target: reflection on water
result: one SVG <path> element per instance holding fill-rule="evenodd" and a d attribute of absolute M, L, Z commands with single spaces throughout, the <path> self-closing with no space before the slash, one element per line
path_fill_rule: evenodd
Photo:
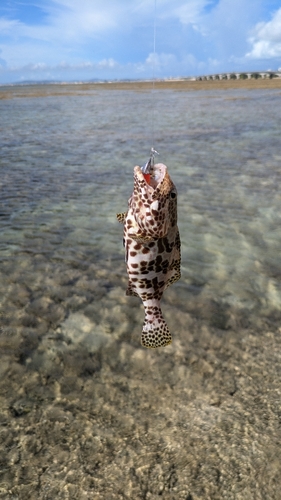
<path fill-rule="evenodd" d="M 74 410 L 61 404 L 75 394 L 86 414 L 88 401 L 95 390 L 96 415 L 105 410 L 102 401 L 107 401 L 108 411 L 118 420 L 117 402 L 130 385 L 130 395 L 124 401 L 128 414 L 123 429 L 138 425 L 131 391 L 143 391 L 139 411 L 145 427 L 148 382 L 143 379 L 151 373 L 158 387 L 161 381 L 179 391 L 177 404 L 181 405 L 187 378 L 191 378 L 207 344 L 225 347 L 224 335 L 241 346 L 245 335 L 279 332 L 281 315 L 281 249 L 280 92 L 230 90 L 226 92 L 175 92 L 89 91 L 87 95 L 13 99 L 1 101 L 0 254 L 0 309 L 2 362 L 1 373 L 15 382 L 12 388 L 3 398 L 5 426 L 12 416 L 60 422 L 71 418 Z M 161 153 L 160 160 L 167 165 L 179 192 L 179 222 L 182 244 L 182 280 L 166 291 L 162 307 L 173 335 L 174 343 L 164 351 L 153 353 L 139 349 L 143 315 L 140 300 L 125 297 L 126 281 L 122 241 L 122 228 L 116 221 L 114 213 L 125 210 L 132 187 L 133 166 L 146 162 L 150 150 L 151 122 L 153 98 L 155 102 L 155 147 Z M 196 407 L 190 392 L 185 402 L 188 419 L 196 414 L 200 421 L 188 433 L 201 433 L 201 425 L 216 429 L 218 406 L 204 406 L 203 397 L 220 398 L 216 389 L 205 389 L 194 375 L 194 392 L 202 393 Z M 38 473 L 17 483 L 10 469 L 4 475 L 4 492 L 14 484 L 37 483 Z M 90 444 L 91 453 L 97 453 L 97 464 L 102 462 L 103 425 L 99 423 L 95 432 L 101 441 Z M 38 452 L 47 445 L 40 433 L 30 447 Z M 191 487 L 178 491 L 176 498 L 193 498 Z M 131 486 L 131 493 L 115 498 L 146 498 Z M 115 399 L 110 370 L 115 373 L 119 392 Z M 237 382 L 230 377 L 226 391 L 235 393 Z M 83 498 L 81 491 L 74 493 L 65 479 L 70 498 Z M 90 390 L 85 380 L 92 380 L 96 373 L 103 373 Z M 108 384 L 108 391 L 115 402 L 109 403 L 103 393 L 104 384 Z M 69 450 L 57 460 L 61 465 L 72 457 Z M 126 365 L 132 379 L 118 379 Z M 14 498 L 27 498 L 17 485 Z M 186 419 L 178 405 L 177 419 L 183 423 Z M 273 337 L 268 338 L 268 352 L 274 351 Z M 175 365 L 180 358 L 181 371 L 167 359 L 172 354 Z M 51 466 L 46 458 L 42 458 L 40 467 Z M 62 438 L 59 433 L 52 446 L 57 447 Z M 261 341 L 249 342 L 255 351 Z M 21 455 L 29 461 L 28 446 Z M 198 373 L 204 373 L 206 366 L 199 365 Z M 53 401 L 59 401 L 64 409 L 58 409 Z M 161 396 L 155 391 L 159 409 Z M 20 458 L 9 458 L 14 463 L 20 463 Z M 204 341 L 198 347 L 198 333 Z M 40 498 L 52 498 L 41 492 Z M 130 456 L 130 467 L 136 466 Z M 91 440 L 95 433 L 91 427 Z"/>

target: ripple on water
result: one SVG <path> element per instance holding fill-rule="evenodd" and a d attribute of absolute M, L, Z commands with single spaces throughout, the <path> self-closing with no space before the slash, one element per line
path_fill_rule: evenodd
<path fill-rule="evenodd" d="M 281 277 L 280 114 L 280 97 L 275 91 L 179 92 L 141 93 L 121 91 L 96 91 L 85 95 L 74 94 L 1 101 L 0 250 L 0 332 L 1 446 L 5 451 L 1 479 L 0 495 L 17 498 L 92 498 L 94 490 L 97 498 L 136 498 L 161 496 L 168 498 L 279 498 L 276 488 L 280 481 L 280 345 Z M 179 190 L 179 221 L 182 243 L 182 279 L 164 293 L 163 310 L 173 336 L 173 344 L 162 350 L 147 350 L 139 347 L 143 310 L 139 300 L 125 295 L 127 281 L 122 243 L 122 226 L 115 221 L 115 213 L 125 210 L 132 187 L 133 166 L 146 161 L 150 146 L 151 99 L 155 100 L 155 143 Z"/>
<path fill-rule="evenodd" d="M 35 99 L 8 100 L 2 103 L 2 166 L 0 219 L 1 283 L 2 308 L 12 308 L 10 287 L 19 284 L 27 290 L 31 308 L 44 296 L 46 301 L 54 299 L 64 307 L 66 316 L 73 310 L 81 311 L 100 296 L 98 289 L 107 281 L 106 290 L 114 289 L 117 284 L 125 286 L 121 228 L 115 221 L 115 212 L 125 209 L 132 184 L 132 167 L 146 158 L 148 134 L 145 118 L 149 110 L 150 96 L 130 92 L 108 93 L 97 92 L 84 97 L 66 96 Z M 278 118 L 275 93 L 252 92 L 251 97 L 241 89 L 225 100 L 218 95 L 166 92 L 157 95 L 155 130 L 163 160 L 168 165 L 179 190 L 179 222 L 182 238 L 183 278 L 173 291 L 181 304 L 182 289 L 196 290 L 196 308 L 212 299 L 237 310 L 246 310 L 254 323 L 256 315 L 266 318 L 280 310 L 281 298 L 278 277 L 280 273 L 280 211 L 281 199 L 278 188 L 280 184 Z M 34 315 L 51 325 L 63 320 L 61 315 L 56 316 L 55 309 L 49 308 L 47 313 L 39 308 Z M 97 285 L 95 290 L 81 289 L 77 292 L 76 284 L 88 272 Z M 57 281 L 61 274 L 74 277 L 61 287 Z M 19 293 L 17 316 L 21 317 L 23 304 Z M 97 276 L 99 270 L 105 270 L 106 280 Z M 135 118 L 136 107 L 139 115 Z"/>

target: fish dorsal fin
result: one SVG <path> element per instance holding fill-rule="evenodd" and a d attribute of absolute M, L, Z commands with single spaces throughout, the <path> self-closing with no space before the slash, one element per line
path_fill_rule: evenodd
<path fill-rule="evenodd" d="M 127 212 L 122 212 L 124 213 L 120 213 L 116 214 L 117 219 L 120 223 L 124 223 L 127 215 Z"/>

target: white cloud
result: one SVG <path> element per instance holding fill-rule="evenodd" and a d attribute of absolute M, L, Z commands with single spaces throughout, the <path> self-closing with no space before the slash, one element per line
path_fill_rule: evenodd
<path fill-rule="evenodd" d="M 178 7 L 172 9 L 164 14 L 166 16 L 174 16 L 184 25 L 189 25 L 187 24 L 196 25 L 200 24 L 202 20 L 202 16 L 204 9 L 210 2 L 209 0 L 191 0 L 187 2 L 183 4 L 181 1 Z M 171 1 L 170 3 L 172 6 L 173 4 Z"/>
<path fill-rule="evenodd" d="M 176 58 L 174 54 L 164 53 L 159 53 L 161 54 L 155 53 L 150 53 L 146 59 L 145 64 L 149 67 L 153 68 L 154 67 L 158 69 L 169 66 L 170 64 L 175 62 Z"/>
<path fill-rule="evenodd" d="M 130 24 L 130 17 L 132 13 L 131 3 L 126 0 L 115 2 L 111 0 L 84 0 L 80 2 L 76 0 L 42 0 L 39 5 L 44 13 L 44 20 L 37 23 L 22 22 L 18 19 L 10 20 L 0 16 L 0 39 L 1 65 L 9 69 L 25 67 L 43 63 L 50 67 L 57 67 L 61 61 L 67 61 L 70 66 L 83 65 L 85 60 L 92 59 L 92 63 L 101 69 L 117 67 L 116 58 L 110 51 L 111 46 L 115 49 L 119 45 L 126 27 Z"/>
<path fill-rule="evenodd" d="M 118 27 L 120 18 L 124 12 L 124 4 L 112 6 L 110 0 L 99 1 L 83 0 L 83 2 L 78 2 L 75 0 L 57 0 L 53 2 L 43 2 L 40 6 L 46 15 L 45 22 L 37 25 L 25 23 L 15 20 L 9 20 L 4 17 L 0 18 L 0 34 L 7 33 L 15 38 L 24 37 L 34 40 L 39 40 L 47 42 L 63 42 L 67 41 L 72 42 L 76 39 L 76 42 L 83 41 L 87 37 L 94 37 L 104 32 Z"/>
<path fill-rule="evenodd" d="M 126 69 L 123 65 L 122 70 L 130 69 L 132 74 L 136 77 L 155 78 L 178 76 L 187 76 L 198 69 L 201 71 L 204 64 L 195 58 L 193 54 L 184 54 L 181 58 L 172 53 L 162 53 L 150 53 L 145 61 L 128 65 Z"/>
<path fill-rule="evenodd" d="M 270 21 L 260 23 L 265 14 L 264 4 L 270 0 L 196 0 L 157 0 L 156 9 L 156 54 L 151 53 L 153 46 L 154 0 L 51 0 L 32 0 L 43 12 L 40 22 L 23 22 L 21 18 L 0 18 L 1 81 L 10 81 L 21 72 L 27 78 L 45 79 L 47 74 L 57 78 L 83 78 L 117 78 L 152 77 L 154 67 L 156 77 L 179 75 L 188 75 L 240 69 L 246 66 L 250 70 L 263 58 L 273 59 L 281 55 L 281 8 L 276 12 Z M 251 33 L 251 49 L 249 52 L 249 33 Z"/>
<path fill-rule="evenodd" d="M 117 8 L 107 8 L 108 1 L 100 2 L 94 2 L 86 0 L 82 2 L 67 0 L 59 0 L 58 4 L 67 8 L 61 9 L 50 16 L 51 25 L 56 31 L 60 39 L 75 40 L 83 39 L 87 36 L 95 36 L 100 33 L 117 27 L 119 14 Z"/>
<path fill-rule="evenodd" d="M 110 58 L 109 59 L 105 59 L 101 60 L 98 64 L 98 66 L 102 68 L 106 68 L 110 69 L 117 68 L 119 66 L 117 62 L 114 59 Z"/>
<path fill-rule="evenodd" d="M 0 72 L 2 70 L 13 72 L 15 73 L 23 71 L 37 73 L 44 71 L 53 71 L 57 70 L 70 71 L 70 72 L 79 70 L 84 71 L 102 69 L 115 69 L 120 66 L 114 59 L 110 58 L 108 59 L 104 59 L 96 63 L 88 61 L 83 62 L 75 64 L 70 64 L 62 60 L 59 64 L 53 65 L 48 65 L 44 63 L 29 64 L 16 66 L 11 66 L 8 68 L 0 68 Z"/>
<path fill-rule="evenodd" d="M 210 4 L 212 0 L 190 0 L 186 1 L 180 0 L 157 0 L 156 5 L 156 15 L 157 19 L 172 18 L 176 18 L 183 24 L 193 23 L 197 21 L 202 13 L 205 7 Z M 154 14 L 154 2 L 151 0 L 141 0 L 143 1 L 134 2 L 134 7 L 133 12 L 143 15 L 148 16 L 153 20 Z"/>
<path fill-rule="evenodd" d="M 10 20 L 4 17 L 1 17 L 0 20 L 0 31 L 1 35 L 8 35 L 13 33 L 21 27 L 22 25 L 19 21 L 15 20 Z"/>
<path fill-rule="evenodd" d="M 246 58 L 257 59 L 269 59 L 274 58 L 281 57 L 281 7 L 273 16 L 271 20 L 267 22 L 261 22 L 256 25 L 253 31 L 253 33 L 249 40 L 252 46 L 252 50 L 246 54 Z"/>
<path fill-rule="evenodd" d="M 43 23 L 33 24 L 23 23 L 16 19 L 12 20 L 0 17 L 0 49 L 4 64 L 9 67 L 15 67 L 40 64 L 44 62 L 47 66 L 53 66 L 59 64 L 61 60 L 68 60 L 70 64 L 75 64 L 88 58 L 86 54 L 91 44 L 94 44 L 91 51 L 94 59 L 98 59 L 98 54 L 95 58 L 95 52 L 100 54 L 101 50 L 94 50 L 104 43 L 104 39 L 110 32 L 114 34 L 114 29 L 119 29 L 118 17 L 120 13 L 116 7 L 106 10 L 110 2 L 107 0 L 94 2 L 87 0 L 80 2 L 72 0 L 59 0 L 55 2 L 43 2 L 40 6 L 45 12 L 46 16 Z"/>

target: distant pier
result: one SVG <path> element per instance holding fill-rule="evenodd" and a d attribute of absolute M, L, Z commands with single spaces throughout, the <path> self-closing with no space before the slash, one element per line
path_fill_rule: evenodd
<path fill-rule="evenodd" d="M 277 78 L 281 78 L 281 71 L 255 71 L 253 72 L 228 72 L 199 76 L 195 77 L 195 80 L 199 81 L 208 80 L 232 80 L 239 79 L 243 80 L 250 79 L 257 79 L 261 78 L 263 79 L 270 78 L 268 79 Z"/>

